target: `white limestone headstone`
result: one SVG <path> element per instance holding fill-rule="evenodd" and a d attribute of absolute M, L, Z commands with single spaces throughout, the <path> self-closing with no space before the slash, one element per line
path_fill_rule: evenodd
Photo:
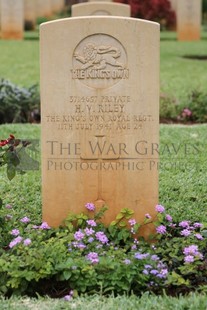
<path fill-rule="evenodd" d="M 25 25 L 26 25 L 32 29 L 35 29 L 36 23 L 36 0 L 24 0 L 24 19 Z"/>
<path fill-rule="evenodd" d="M 98 2 L 88 2 L 90 3 L 85 3 L 75 4 L 71 6 L 72 17 L 83 16 L 97 15 L 106 16 L 121 16 L 130 17 L 131 13 L 130 6 L 131 5 L 114 3 L 106 2 L 108 3 Z"/>
<path fill-rule="evenodd" d="M 64 0 L 51 0 L 51 3 L 53 12 L 57 12 L 56 13 L 61 11 L 62 9 L 63 11 L 64 5 Z"/>
<path fill-rule="evenodd" d="M 169 1 L 171 5 L 172 11 L 173 9 L 176 13 L 177 5 L 177 0 L 169 0 Z"/>
<path fill-rule="evenodd" d="M 181 0 L 177 1 L 177 37 L 179 41 L 195 41 L 200 40 L 201 34 L 201 0 Z"/>
<path fill-rule="evenodd" d="M 52 14 L 52 5 L 51 0 L 36 0 L 37 14 L 38 17 L 50 17 Z"/>
<path fill-rule="evenodd" d="M 91 17 L 68 18 L 45 23 L 40 26 L 41 91 L 42 169 L 43 220 L 52 226 L 59 226 L 70 213 L 85 212 L 85 203 L 92 202 L 99 208 L 106 203 L 109 208 L 104 219 L 105 224 L 109 224 L 122 208 L 129 208 L 135 211 L 134 217 L 139 221 L 143 221 L 147 212 L 155 216 L 155 206 L 158 202 L 158 174 L 157 163 L 158 159 L 159 125 L 159 24 L 147 21 L 124 17 L 89 16 Z M 148 235 L 152 228 L 146 225 L 144 234 Z"/>
<path fill-rule="evenodd" d="M 102 3 L 107 2 L 113 2 L 113 0 L 88 0 L 88 2 L 95 2 L 93 1 L 98 2 L 104 2 Z"/>
<path fill-rule="evenodd" d="M 1 14 L 0 18 L 1 26 L 0 25 L 1 33 L 1 38 L 4 39 L 23 39 L 24 33 L 24 5 L 23 0 L 1 0 L 0 5 L 0 14 Z"/>

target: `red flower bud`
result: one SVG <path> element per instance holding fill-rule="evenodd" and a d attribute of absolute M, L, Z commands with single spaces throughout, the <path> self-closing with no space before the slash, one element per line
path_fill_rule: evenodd
<path fill-rule="evenodd" d="M 6 145 L 7 143 L 8 145 L 8 139 L 6 140 L 2 140 L 0 141 L 0 145 L 1 147 Z"/>
<path fill-rule="evenodd" d="M 10 134 L 10 137 L 9 138 L 5 140 L 1 140 L 0 143 L 0 147 L 7 145 L 10 141 L 10 140 L 15 139 L 14 135 Z"/>

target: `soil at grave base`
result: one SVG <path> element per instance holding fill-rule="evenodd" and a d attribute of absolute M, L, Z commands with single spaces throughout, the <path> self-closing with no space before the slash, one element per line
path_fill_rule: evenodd
<path fill-rule="evenodd" d="M 61 298 L 70 293 L 68 292 L 72 289 L 69 286 L 69 285 L 68 281 L 55 281 L 55 279 L 44 279 L 39 283 L 40 285 L 40 293 L 43 297 L 44 296 L 46 295 L 51 297 L 52 298 Z"/>
<path fill-rule="evenodd" d="M 42 279 L 37 282 L 35 286 L 31 290 L 31 286 L 29 289 L 26 293 L 26 295 L 32 298 L 38 297 L 37 296 L 37 294 L 41 296 L 48 296 L 51 298 L 62 298 L 66 295 L 68 295 L 71 289 L 71 288 L 68 281 L 58 281 L 54 278 L 49 278 L 51 279 Z M 8 294 L 7 297 L 10 298 L 12 294 Z"/>

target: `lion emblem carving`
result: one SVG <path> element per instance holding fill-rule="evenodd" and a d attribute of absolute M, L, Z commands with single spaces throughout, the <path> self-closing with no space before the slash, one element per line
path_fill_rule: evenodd
<path fill-rule="evenodd" d="M 83 48 L 82 55 L 76 52 L 74 56 L 76 60 L 82 63 L 81 69 L 86 70 L 86 69 L 91 68 L 99 70 L 106 69 L 107 65 L 123 69 L 125 65 L 117 60 L 121 55 L 121 53 L 119 49 L 115 47 L 100 45 L 102 46 L 97 46 L 93 43 L 89 43 Z"/>

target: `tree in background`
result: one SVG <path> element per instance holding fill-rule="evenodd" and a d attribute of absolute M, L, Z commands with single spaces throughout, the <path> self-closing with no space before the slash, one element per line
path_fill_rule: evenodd
<path fill-rule="evenodd" d="M 116 2 L 127 4 L 131 5 L 131 13 L 132 17 L 134 17 L 153 21 L 157 22 L 161 24 L 161 28 L 165 28 L 169 29 L 174 27 L 176 18 L 175 17 L 175 13 L 172 9 L 169 0 L 113 0 Z"/>

